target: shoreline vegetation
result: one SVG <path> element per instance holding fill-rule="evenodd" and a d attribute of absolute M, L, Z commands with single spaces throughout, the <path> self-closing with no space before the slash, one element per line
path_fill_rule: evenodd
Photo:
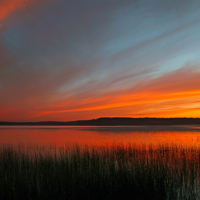
<path fill-rule="evenodd" d="M 3 146 L 0 149 L 0 195 L 2 199 L 26 199 L 39 200 L 54 199 L 58 200 L 67 199 L 71 200 L 76 199 L 87 200 L 92 199 L 103 200 L 117 199 L 152 200 L 193 200 L 200 199 L 200 149 L 191 147 L 186 149 L 180 146 L 163 144 L 155 148 L 151 145 L 147 146 L 138 146 L 135 144 L 121 144 L 98 146 L 91 146 L 72 144 L 62 148 L 50 147 L 43 148 L 39 146 L 35 148 L 19 146 L 18 148 Z"/>
<path fill-rule="evenodd" d="M 113 118 L 102 118 L 87 120 L 70 121 L 66 122 L 58 121 L 50 121 L 30 122 L 10 122 L 0 121 L 0 126 L 2 126 L 9 125 L 7 126 L 16 125 L 14 126 L 19 125 L 40 126 L 127 126 L 148 125 L 200 125 L 200 118 L 128 118 L 117 117 Z"/>

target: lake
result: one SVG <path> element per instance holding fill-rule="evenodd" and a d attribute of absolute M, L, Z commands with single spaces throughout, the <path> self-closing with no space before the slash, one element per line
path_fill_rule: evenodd
<path fill-rule="evenodd" d="M 1 183 L 0 192 L 4 199 L 17 199 L 23 197 L 27 199 L 31 197 L 38 199 L 51 199 L 53 195 L 57 199 L 90 199 L 107 199 L 110 194 L 113 199 L 129 199 L 131 195 L 136 199 L 146 199 L 187 200 L 192 199 L 196 200 L 200 199 L 200 193 L 199 189 L 200 181 L 200 145 L 200 126 L 119 126 L 115 127 L 97 126 L 72 127 L 60 126 L 0 126 L 0 167 L 0 177 Z M 79 144 L 76 146 L 66 146 L 74 143 Z M 91 145 L 89 149 L 87 145 Z"/>
<path fill-rule="evenodd" d="M 48 145 L 63 146 L 69 143 L 76 143 L 80 145 L 102 145 L 106 144 L 110 145 L 115 143 L 116 144 L 122 143 L 123 144 L 132 143 L 130 144 L 145 145 L 143 144 L 149 145 L 156 146 L 160 144 L 173 144 L 180 145 L 185 148 L 192 147 L 199 148 L 200 144 L 200 126 L 196 126 L 189 125 L 191 126 L 119 126 L 111 127 L 103 126 L 99 127 L 95 126 L 72 126 L 7 126 L 0 126 L 0 145 L 10 145 L 27 144 Z"/>

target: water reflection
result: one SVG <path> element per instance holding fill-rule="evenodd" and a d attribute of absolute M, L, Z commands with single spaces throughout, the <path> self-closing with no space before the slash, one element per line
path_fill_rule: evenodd
<path fill-rule="evenodd" d="M 43 126 L 38 127 L 36 126 L 11 126 L 13 127 L 6 126 L 2 126 L 0 129 L 0 144 L 3 145 L 30 144 L 45 145 L 50 145 L 63 146 L 69 143 L 76 143 L 82 145 L 88 144 L 89 145 L 98 145 L 118 143 L 127 144 L 125 143 L 143 144 L 156 146 L 164 143 L 180 145 L 185 148 L 192 147 L 199 148 L 200 144 L 200 126 L 146 126 L 124 127 L 69 127 L 57 126 L 59 127 Z"/>

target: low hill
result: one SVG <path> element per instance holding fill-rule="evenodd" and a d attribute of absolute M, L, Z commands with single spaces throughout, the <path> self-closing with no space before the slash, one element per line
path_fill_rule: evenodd
<path fill-rule="evenodd" d="M 6 122 L 0 121 L 0 125 L 8 125 L 6 126 L 15 125 L 19 125 L 24 126 L 22 125 L 33 126 L 35 125 L 40 126 L 127 126 L 146 125 L 200 125 L 200 118 L 123 118 L 117 117 L 115 118 L 102 118 L 87 120 L 70 121 L 66 122 L 56 121 L 51 121 L 31 122 Z"/>

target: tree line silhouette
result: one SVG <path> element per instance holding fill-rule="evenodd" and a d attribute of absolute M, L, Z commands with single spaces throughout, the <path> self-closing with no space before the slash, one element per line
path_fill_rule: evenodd
<path fill-rule="evenodd" d="M 35 126 L 33 125 L 42 126 L 126 126 L 147 125 L 191 125 L 193 124 L 200 125 L 200 118 L 147 118 L 134 118 L 118 117 L 112 118 L 106 117 L 101 118 L 88 120 L 68 121 L 67 122 L 57 121 L 50 121 L 30 122 L 10 122 L 0 121 L 0 125 L 22 125 Z"/>

